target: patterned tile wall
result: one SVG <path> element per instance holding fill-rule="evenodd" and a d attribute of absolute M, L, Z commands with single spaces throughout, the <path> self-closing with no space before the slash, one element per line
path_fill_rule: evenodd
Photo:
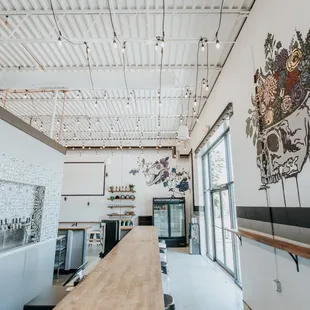
<path fill-rule="evenodd" d="M 45 192 L 44 197 L 42 219 L 41 228 L 40 241 L 44 241 L 48 239 L 55 238 L 57 234 L 60 200 L 62 180 L 62 174 L 24 161 L 17 158 L 10 157 L 0 152 L 0 180 L 19 183 L 23 183 L 23 189 L 19 195 L 8 195 L 4 202 L 0 193 L 0 214 L 4 213 L 9 218 L 16 217 L 20 218 L 25 211 L 23 207 L 30 198 L 30 195 L 33 202 L 33 197 L 39 198 L 36 193 L 41 190 L 37 188 L 38 186 L 44 188 Z M 6 182 L 1 182 L 2 189 L 5 190 L 3 184 Z M 21 215 L 17 216 L 19 212 Z"/>

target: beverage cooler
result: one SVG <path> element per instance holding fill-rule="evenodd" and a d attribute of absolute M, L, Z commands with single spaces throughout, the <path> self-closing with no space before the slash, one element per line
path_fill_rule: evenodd
<path fill-rule="evenodd" d="M 153 198 L 153 224 L 157 227 L 159 239 L 164 240 L 168 247 L 186 247 L 186 230 L 185 207 L 185 198 Z"/>

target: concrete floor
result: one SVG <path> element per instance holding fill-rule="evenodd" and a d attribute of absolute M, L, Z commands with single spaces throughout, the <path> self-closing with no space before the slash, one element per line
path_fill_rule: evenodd
<path fill-rule="evenodd" d="M 170 280 L 170 288 L 171 294 L 175 300 L 176 310 L 184 309 L 193 310 L 243 310 L 242 291 L 234 282 L 232 278 L 218 265 L 210 260 L 199 255 L 190 255 L 188 248 L 168 248 L 168 264 Z"/>

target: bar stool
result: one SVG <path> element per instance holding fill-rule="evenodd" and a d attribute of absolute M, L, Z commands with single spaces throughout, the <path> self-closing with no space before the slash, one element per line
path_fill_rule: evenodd
<path fill-rule="evenodd" d="M 162 253 L 160 253 L 160 261 L 163 262 L 167 263 L 167 255 Z"/>
<path fill-rule="evenodd" d="M 160 253 L 168 255 L 167 254 L 167 249 L 160 249 Z"/>
<path fill-rule="evenodd" d="M 170 279 L 168 275 L 163 273 L 161 275 L 162 280 L 163 292 L 165 294 L 170 294 Z"/>
<path fill-rule="evenodd" d="M 98 246 L 98 245 L 102 245 L 101 231 L 97 230 L 92 230 L 94 231 L 88 231 L 88 237 L 87 242 L 88 240 L 88 246 L 95 244 Z"/>
<path fill-rule="evenodd" d="M 174 300 L 172 296 L 168 294 L 164 294 L 164 300 L 165 310 L 175 310 L 175 305 Z"/>
<path fill-rule="evenodd" d="M 162 273 L 166 274 L 167 276 L 168 274 L 168 266 L 166 262 L 161 262 L 161 269 Z"/>

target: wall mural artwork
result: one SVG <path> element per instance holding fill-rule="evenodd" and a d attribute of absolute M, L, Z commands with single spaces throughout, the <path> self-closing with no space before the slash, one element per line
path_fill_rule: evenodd
<path fill-rule="evenodd" d="M 169 166 L 169 157 L 166 157 L 154 162 L 147 162 L 144 158 L 138 159 L 138 168 L 131 169 L 129 173 L 135 175 L 141 172 L 144 176 L 146 180 L 146 184 L 149 186 L 155 185 L 160 183 L 171 192 L 172 197 L 177 195 L 181 196 L 185 196 L 186 191 L 190 190 L 189 185 L 190 177 L 189 173 L 184 170 L 180 171 L 177 170 L 177 167 L 171 168 Z"/>
<path fill-rule="evenodd" d="M 255 93 L 252 97 L 253 108 L 248 111 L 250 115 L 246 121 L 246 135 L 251 138 L 257 150 L 257 165 L 261 173 L 261 181 L 263 185 L 281 182 L 284 195 L 284 179 L 295 178 L 299 196 L 298 181 L 298 176 L 309 156 L 310 124 L 310 29 L 305 38 L 298 30 L 287 48 L 283 47 L 281 41 L 277 41 L 273 35 L 269 33 L 266 39 L 264 47 L 266 60 L 264 68 L 257 70 L 255 77 Z"/>

